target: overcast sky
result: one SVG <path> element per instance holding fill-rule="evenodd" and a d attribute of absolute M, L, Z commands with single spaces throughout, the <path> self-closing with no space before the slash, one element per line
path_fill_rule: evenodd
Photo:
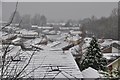
<path fill-rule="evenodd" d="M 69 19 L 77 20 L 85 18 L 90 17 L 93 15 L 94 15 L 98 18 L 100 18 L 102 16 L 108 17 L 113 9 L 117 7 L 117 2 L 20 2 L 18 6 L 18 10 L 20 14 L 20 15 L 29 14 L 32 16 L 37 13 L 41 15 L 43 15 L 44 14 L 47 18 L 49 20 L 59 21 L 60 20 L 65 20 L 65 21 Z M 3 20 L 8 20 L 8 19 L 10 15 L 14 10 L 15 8 L 15 4 L 17 3 L 11 2 L 3 2 L 2 5 L 2 12 Z"/>

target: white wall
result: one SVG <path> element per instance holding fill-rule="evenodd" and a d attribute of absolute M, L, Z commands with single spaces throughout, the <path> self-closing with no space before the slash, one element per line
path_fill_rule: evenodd
<path fill-rule="evenodd" d="M 112 47 L 112 53 L 118 53 L 120 50 L 116 49 L 118 48 Z"/>

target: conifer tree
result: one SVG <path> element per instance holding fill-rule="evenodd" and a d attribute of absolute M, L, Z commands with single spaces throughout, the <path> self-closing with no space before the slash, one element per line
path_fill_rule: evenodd
<path fill-rule="evenodd" d="M 91 67 L 97 70 L 104 70 L 102 71 L 106 70 L 106 67 L 105 67 L 107 63 L 107 61 L 103 56 L 100 49 L 96 39 L 97 38 L 93 37 L 90 43 L 90 46 L 88 47 L 83 60 L 81 61 L 80 66 L 81 70 L 83 70 L 89 67 Z"/>

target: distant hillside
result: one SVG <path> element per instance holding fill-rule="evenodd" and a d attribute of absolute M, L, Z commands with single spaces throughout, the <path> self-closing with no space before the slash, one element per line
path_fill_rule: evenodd
<path fill-rule="evenodd" d="M 118 39 L 118 17 L 117 12 L 116 14 L 114 10 L 113 10 L 111 15 L 108 17 L 102 17 L 99 19 L 97 19 L 93 16 L 92 18 L 88 18 L 81 21 L 81 23 L 86 29 L 87 30 L 94 33 L 98 38 L 105 37 L 103 38 L 107 38 Z"/>

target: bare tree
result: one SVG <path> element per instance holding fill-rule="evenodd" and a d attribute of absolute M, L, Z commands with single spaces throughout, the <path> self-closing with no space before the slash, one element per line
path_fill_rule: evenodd
<path fill-rule="evenodd" d="M 40 24 L 41 26 L 45 26 L 47 22 L 47 19 L 43 14 L 40 19 Z"/>
<path fill-rule="evenodd" d="M 114 16 L 118 16 L 118 8 L 114 8 L 112 11 L 111 16 L 113 17 Z"/>
<path fill-rule="evenodd" d="M 1 60 L 2 64 L 0 67 L 0 73 L 1 71 L 0 79 L 2 80 L 4 78 L 12 78 L 10 79 L 15 80 L 20 77 L 23 72 L 25 72 L 25 70 L 28 66 L 31 61 L 32 58 L 36 51 L 31 52 L 31 54 L 26 58 L 25 59 L 23 55 L 23 58 L 21 58 L 23 54 L 23 52 L 21 53 L 22 50 L 21 49 L 18 51 L 16 51 L 16 54 L 11 56 L 9 55 L 11 55 L 11 51 L 13 50 L 15 46 L 13 47 L 11 47 L 11 40 L 7 40 L 6 40 L 4 45 L 2 42 L 2 50 L 1 48 L 2 52 L 2 56 Z M 16 7 L 12 17 L 11 18 L 10 22 L 8 22 L 5 26 L 1 28 L 1 31 L 5 29 L 4 28 L 11 25 L 14 19 L 16 12 L 17 12 L 18 2 L 16 3 Z M 18 26 L 20 26 L 20 25 L 22 21 L 22 19 L 21 19 Z M 22 64 L 20 63 L 24 63 L 23 64 L 21 68 L 18 67 Z M 23 62 L 21 61 L 24 60 Z M 9 41 L 9 43 L 7 42 Z"/>
<path fill-rule="evenodd" d="M 13 12 L 13 16 L 12 16 L 10 21 L 3 27 L 2 28 L 1 30 L 3 30 L 3 29 L 11 24 L 12 24 L 14 18 L 17 11 L 18 3 L 17 1 L 15 11 Z"/>
<path fill-rule="evenodd" d="M 41 22 L 40 18 L 41 20 L 40 14 L 35 14 L 33 18 L 32 17 L 31 22 L 33 25 L 37 25 L 40 26 L 40 20 Z"/>
<path fill-rule="evenodd" d="M 16 13 L 12 22 L 12 23 L 19 24 L 19 23 L 21 19 L 21 17 L 18 11 L 16 11 Z M 12 18 L 14 13 L 12 13 L 9 19 L 9 21 L 11 21 L 11 17 Z"/>

